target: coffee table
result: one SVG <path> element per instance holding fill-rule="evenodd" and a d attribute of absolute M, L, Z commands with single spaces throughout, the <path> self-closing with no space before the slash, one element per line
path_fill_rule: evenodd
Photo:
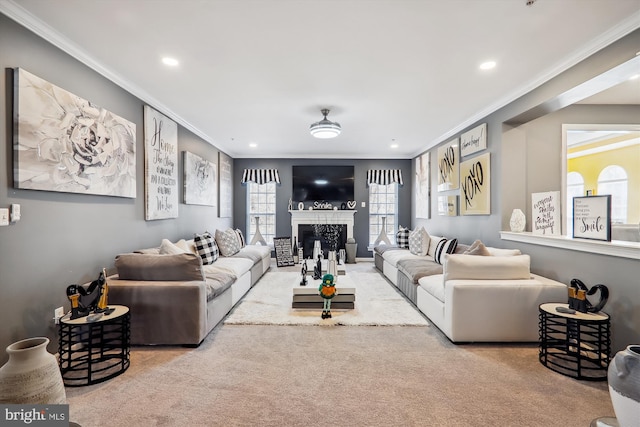
<path fill-rule="evenodd" d="M 322 280 L 314 280 L 308 277 L 306 286 L 300 286 L 300 277 L 298 277 L 293 290 L 292 308 L 297 309 L 307 309 L 322 310 L 324 306 L 324 299 L 319 295 L 318 290 Z M 350 310 L 355 308 L 355 299 L 356 291 L 355 286 L 348 275 L 340 276 L 336 284 L 336 288 L 338 293 L 332 300 L 331 305 L 331 309 L 341 310 L 339 309 Z"/>

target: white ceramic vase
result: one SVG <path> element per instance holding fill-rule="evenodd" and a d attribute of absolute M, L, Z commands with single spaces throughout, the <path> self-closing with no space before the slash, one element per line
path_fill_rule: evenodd
<path fill-rule="evenodd" d="M 510 228 L 512 232 L 523 232 L 525 228 L 526 222 L 526 218 L 522 210 L 518 209 L 514 209 L 511 216 L 510 221 Z"/>
<path fill-rule="evenodd" d="M 35 337 L 16 342 L 8 346 L 6 350 L 9 355 L 9 361 L 0 368 L 0 403 L 5 404 L 66 404 L 66 395 L 63 380 L 55 356 L 47 351 L 47 346 L 50 341 L 47 337 Z"/>
<path fill-rule="evenodd" d="M 378 237 L 374 243 L 374 247 L 380 244 L 392 245 L 389 239 L 388 238 L 386 231 L 386 217 L 381 217 L 381 229 L 380 233 Z"/>
<path fill-rule="evenodd" d="M 327 269 L 327 273 L 333 275 L 334 279 L 334 283 L 336 283 L 338 278 L 337 263 L 336 251 L 331 250 L 328 252 Z"/>
<path fill-rule="evenodd" d="M 317 262 L 319 256 L 322 256 L 323 259 L 325 257 L 321 248 L 321 242 L 320 240 L 316 240 L 314 241 L 313 254 L 313 263 Z"/>
<path fill-rule="evenodd" d="M 610 364 L 608 370 L 608 382 L 610 395 L 618 424 L 622 427 L 640 427 L 640 345 L 630 345 L 624 350 L 617 353 Z"/>

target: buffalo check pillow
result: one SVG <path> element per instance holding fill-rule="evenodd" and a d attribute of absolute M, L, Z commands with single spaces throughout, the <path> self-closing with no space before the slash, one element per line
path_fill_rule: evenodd
<path fill-rule="evenodd" d="M 217 260 L 219 255 L 219 251 L 214 238 L 208 231 L 202 234 L 194 234 L 194 242 L 196 249 L 197 254 L 202 258 L 204 265 L 212 264 Z"/>
<path fill-rule="evenodd" d="M 411 231 L 407 228 L 402 228 L 404 227 L 400 226 L 398 231 L 396 234 L 396 242 L 398 247 L 408 249 L 409 247 L 409 236 Z"/>

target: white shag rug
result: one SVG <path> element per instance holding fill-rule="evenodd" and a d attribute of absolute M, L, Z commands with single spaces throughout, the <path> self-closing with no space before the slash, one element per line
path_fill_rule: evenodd
<path fill-rule="evenodd" d="M 385 326 L 428 326 L 428 322 L 423 315 L 379 274 L 358 272 L 348 273 L 350 279 L 341 281 L 344 276 L 339 276 L 337 286 L 351 286 L 356 288 L 355 308 L 351 310 L 332 309 L 332 319 L 321 319 L 322 310 L 292 309 L 293 288 L 299 286 L 300 274 L 295 272 L 270 272 L 265 274 L 234 309 L 224 322 L 228 325 L 312 325 Z M 318 287 L 320 281 L 313 281 L 309 275 L 309 287 Z"/>

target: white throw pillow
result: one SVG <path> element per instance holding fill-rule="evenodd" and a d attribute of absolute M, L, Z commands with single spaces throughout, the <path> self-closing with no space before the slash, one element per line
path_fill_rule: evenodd
<path fill-rule="evenodd" d="M 238 237 L 236 233 L 233 229 L 229 228 L 224 231 L 216 230 L 215 235 L 215 240 L 219 249 L 221 255 L 227 257 L 232 256 L 241 250 L 240 243 Z"/>
<path fill-rule="evenodd" d="M 487 247 L 488 250 L 492 256 L 512 256 L 521 255 L 521 251 L 518 249 L 503 249 L 499 248 Z"/>
<path fill-rule="evenodd" d="M 518 255 L 506 257 L 486 256 L 479 256 L 459 254 L 454 255 L 444 254 L 443 271 L 445 282 L 449 280 L 507 280 L 530 279 L 530 259 L 529 255 Z"/>
<path fill-rule="evenodd" d="M 420 228 L 413 231 L 409 234 L 409 249 L 412 254 L 420 256 L 424 256 L 427 255 L 429 246 L 430 238 L 424 227 L 420 227 Z"/>
<path fill-rule="evenodd" d="M 173 254 L 171 255 L 186 253 L 189 251 L 183 249 L 177 245 L 173 243 L 167 239 L 162 239 L 159 252 L 161 254 Z"/>

